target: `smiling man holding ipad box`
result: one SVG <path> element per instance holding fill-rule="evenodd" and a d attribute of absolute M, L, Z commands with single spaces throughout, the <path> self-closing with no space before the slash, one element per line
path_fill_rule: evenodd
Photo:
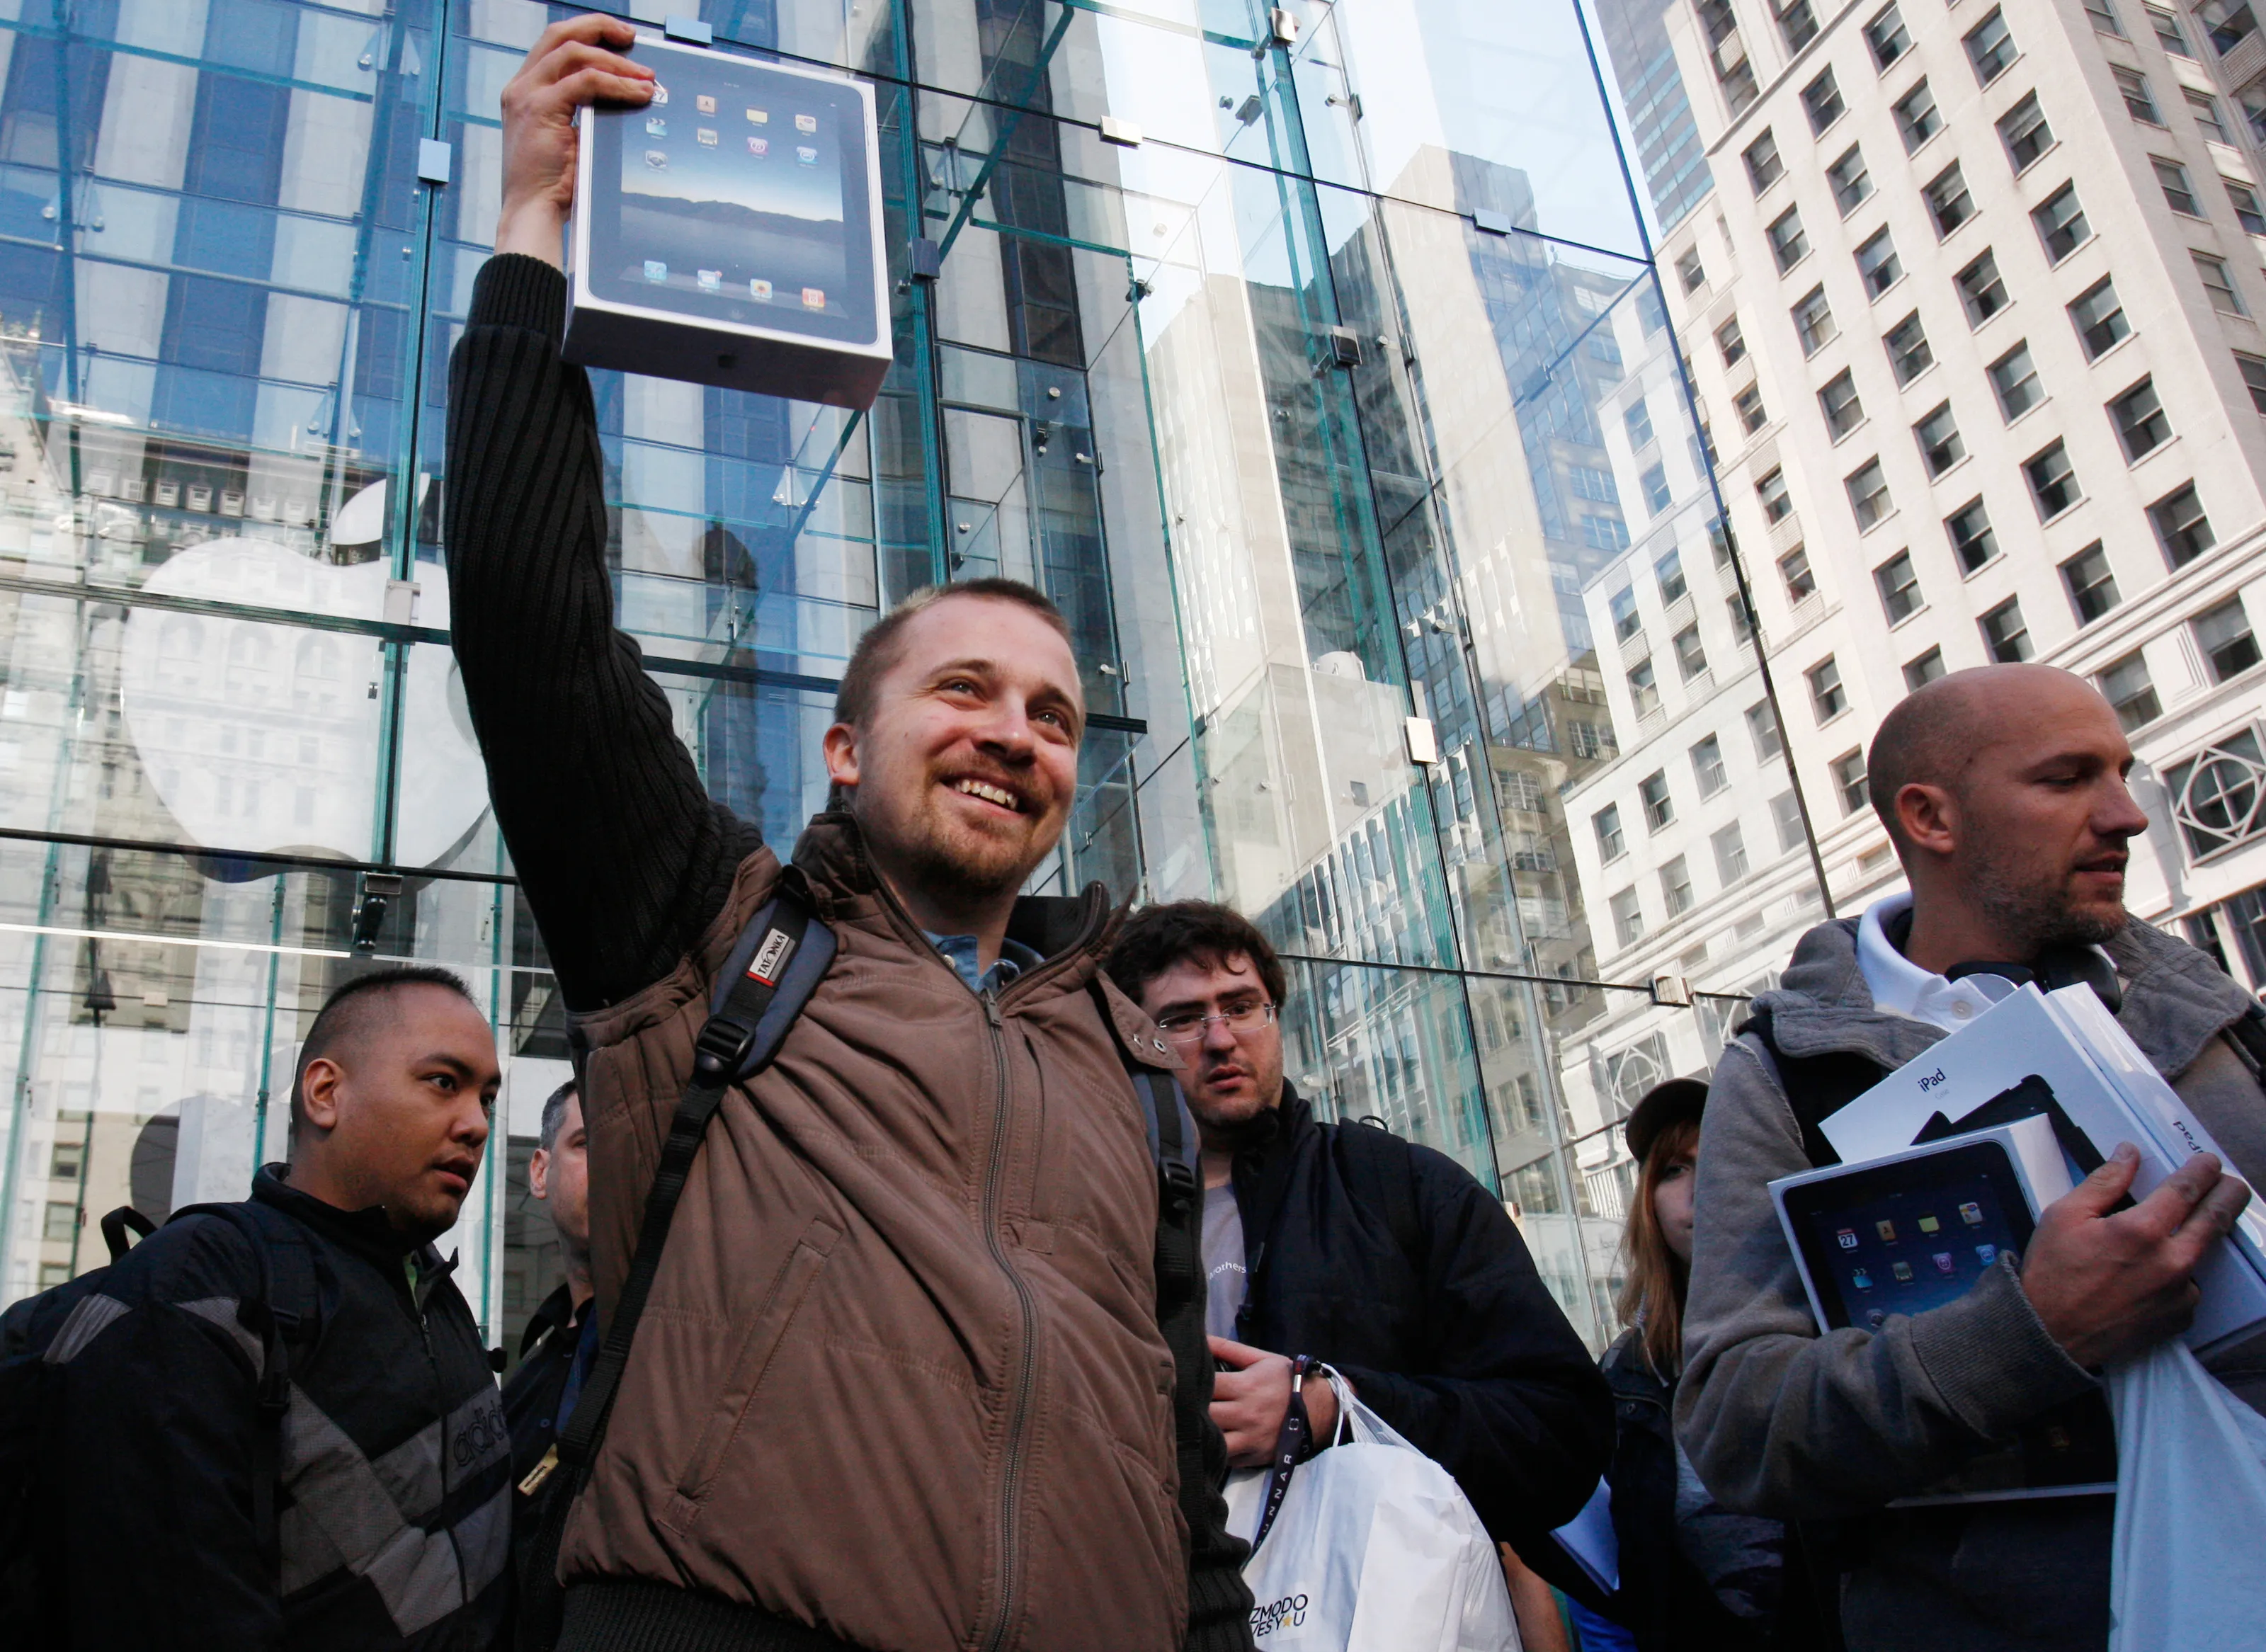
<path fill-rule="evenodd" d="M 782 864 L 750 826 L 710 800 L 632 642 L 613 627 L 598 431 L 585 374 L 559 361 L 561 230 L 572 201 L 577 108 L 601 99 L 642 107 L 653 85 L 621 21 L 591 16 L 548 28 L 504 93 L 504 212 L 451 367 L 447 529 L 455 643 L 500 822 L 566 1001 L 582 1060 L 596 1287 L 610 1323 L 660 1147 L 726 954 L 784 878 L 806 892 L 839 950 L 770 1068 L 727 1093 L 691 1172 L 604 1438 L 559 1550 L 567 1648 L 859 1648 L 876 1652 L 1070 1648 L 1146 1652 L 1249 1645 L 1240 1544 L 1225 1537 L 1193 1231 L 1161 1232 L 1159 1182 L 1126 1058 L 1174 1068 L 1147 1019 L 1098 975 L 1117 917 L 1099 885 L 1076 901 L 1019 903 L 1017 891 L 1059 839 L 1074 793 L 1085 699 L 1061 617 L 1028 588 L 986 581 L 912 599 L 869 630 L 845 669 L 823 753 L 836 797 Z M 1185 1245 L 1188 1292 L 1159 1308 L 1166 1240 Z"/>

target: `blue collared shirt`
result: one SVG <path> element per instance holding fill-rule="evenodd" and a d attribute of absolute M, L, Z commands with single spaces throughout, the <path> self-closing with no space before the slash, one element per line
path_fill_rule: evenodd
<path fill-rule="evenodd" d="M 971 991 L 979 995 L 1003 990 L 1020 976 L 1040 967 L 1045 960 L 1035 950 L 1012 939 L 1003 938 L 999 954 L 990 969 L 978 971 L 978 939 L 971 934 L 946 935 L 923 931 L 927 939 L 947 961 Z"/>

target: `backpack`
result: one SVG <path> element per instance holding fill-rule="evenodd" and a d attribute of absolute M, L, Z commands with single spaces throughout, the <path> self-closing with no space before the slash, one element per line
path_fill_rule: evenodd
<path fill-rule="evenodd" d="M 146 1239 L 157 1226 L 133 1207 L 121 1207 L 101 1219 L 111 1262 L 13 1305 L 0 1319 L 0 1622 L 54 1627 L 62 1622 L 60 1546 L 62 1522 L 55 1516 L 55 1491 L 69 1467 L 59 1460 L 63 1441 L 62 1364 L 111 1320 L 103 1286 L 130 1246 L 128 1229 Z M 252 1473 L 254 1524 L 265 1561 L 281 1574 L 276 1495 L 280 1481 L 281 1428 L 289 1391 L 288 1343 L 312 1340 L 319 1312 L 311 1248 L 298 1224 L 284 1213 L 254 1201 L 192 1205 L 172 1214 L 169 1224 L 202 1216 L 226 1221 L 242 1234 L 259 1261 L 260 1290 L 239 1306 L 238 1320 L 262 1347 Z"/>
<path fill-rule="evenodd" d="M 516 1646 L 523 1652 L 547 1652 L 558 1643 L 566 1604 L 557 1572 L 559 1546 L 573 1502 L 589 1478 L 681 1196 L 710 1122 L 732 1086 L 757 1076 L 771 1061 L 833 961 L 837 944 L 791 867 L 771 901 L 750 918 L 718 975 L 707 1019 L 695 1040 L 695 1063 L 659 1157 L 627 1277 L 603 1328 L 601 1347 L 552 1457 L 520 1483 L 520 1490 L 537 1498 L 537 1531 L 521 1564 Z M 1159 1178 L 1160 1217 L 1155 1241 L 1159 1317 L 1200 1310 L 1203 1279 L 1192 1214 L 1198 1200 L 1196 1131 L 1175 1079 L 1130 1063 L 1126 1067 L 1143 1107 L 1151 1155 Z"/>

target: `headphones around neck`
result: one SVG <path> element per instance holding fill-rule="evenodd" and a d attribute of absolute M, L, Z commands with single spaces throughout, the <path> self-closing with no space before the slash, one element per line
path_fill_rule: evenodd
<path fill-rule="evenodd" d="M 2035 965 L 2028 966 L 2008 962 L 1973 961 L 1958 963 L 1944 972 L 1947 979 L 1955 980 L 1968 976 L 1992 975 L 2018 985 L 2034 983 L 2044 992 L 2081 983 L 2090 988 L 2112 1014 L 2121 1008 L 2122 990 L 2112 962 L 2096 947 L 2058 944 L 2043 949 Z"/>

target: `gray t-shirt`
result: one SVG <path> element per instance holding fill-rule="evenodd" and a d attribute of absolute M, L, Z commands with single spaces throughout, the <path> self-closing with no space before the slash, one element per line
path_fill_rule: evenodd
<path fill-rule="evenodd" d="M 1246 1273 L 1244 1234 L 1232 1184 L 1223 1184 L 1205 1190 L 1201 1251 L 1208 1287 L 1206 1329 L 1209 1335 L 1234 1339 L 1237 1334 L 1237 1316 L 1246 1298 Z"/>

